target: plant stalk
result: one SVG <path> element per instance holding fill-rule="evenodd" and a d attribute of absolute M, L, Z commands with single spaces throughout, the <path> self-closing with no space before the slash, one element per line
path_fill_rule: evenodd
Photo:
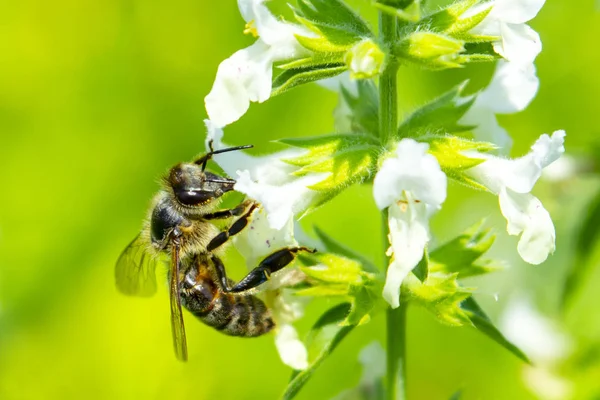
<path fill-rule="evenodd" d="M 403 301 L 397 309 L 388 308 L 386 313 L 387 335 L 387 387 L 386 396 L 388 400 L 406 400 L 406 302 Z M 395 136 L 398 125 L 397 80 L 398 62 L 391 58 L 387 64 L 379 79 L 379 130 L 382 143 L 387 146 L 390 140 Z M 390 49 L 397 40 L 397 18 L 379 11 L 379 29 L 380 37 Z M 382 213 L 382 226 L 384 249 L 384 255 L 387 250 L 388 244 L 388 212 L 386 208 Z M 389 267 L 389 258 L 385 256 L 385 267 Z"/>

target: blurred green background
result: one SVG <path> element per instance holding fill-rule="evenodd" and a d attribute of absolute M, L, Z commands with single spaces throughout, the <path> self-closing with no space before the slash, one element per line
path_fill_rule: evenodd
<path fill-rule="evenodd" d="M 281 394 L 291 371 L 280 362 L 271 337 L 248 340 L 226 337 L 186 315 L 190 360 L 186 365 L 176 361 L 172 351 L 166 286 L 152 299 L 126 298 L 115 291 L 113 265 L 121 250 L 138 232 L 159 178 L 175 162 L 187 160 L 203 150 L 203 99 L 210 89 L 219 62 L 253 40 L 241 34 L 244 26 L 234 1 L 161 0 L 46 1 L 24 0 L 0 2 L 0 175 L 3 188 L 0 203 L 0 399 L 115 398 L 272 399 Z M 598 178 L 586 177 L 552 186 L 541 182 L 535 190 L 553 216 L 557 230 L 557 252 L 545 264 L 536 267 L 523 264 L 516 252 L 516 238 L 508 237 L 494 197 L 452 186 L 445 209 L 432 221 L 439 240 L 447 240 L 484 216 L 499 235 L 492 253 L 509 261 L 510 269 L 477 280 L 479 301 L 495 320 L 514 291 L 529 293 L 546 315 L 556 318 L 586 356 L 600 340 L 599 296 L 600 268 L 594 268 L 600 255 L 590 257 L 591 270 L 568 312 L 560 313 L 559 299 L 565 273 L 573 259 L 574 233 L 583 220 L 585 205 L 600 185 Z M 600 84 L 598 41 L 600 34 L 600 17 L 593 0 L 549 0 L 531 26 L 540 33 L 545 48 L 536 61 L 541 84 L 538 95 L 526 112 L 500 118 L 515 140 L 514 154 L 523 154 L 540 134 L 566 128 L 568 153 L 585 154 L 597 140 Z M 422 309 L 410 309 L 408 337 L 408 390 L 411 399 L 445 399 L 461 388 L 465 399 L 534 399 L 522 381 L 522 362 L 473 329 L 443 327 Z M 230 144 L 254 143 L 256 154 L 278 149 L 271 139 L 330 132 L 333 128 L 331 113 L 337 101 L 332 93 L 310 84 L 252 108 L 242 120 L 225 130 Z M 301 222 L 308 232 L 315 223 L 335 237 L 381 262 L 380 221 L 368 187 L 354 187 Z M 373 339 L 385 340 L 385 321 L 380 315 L 367 325 L 353 331 L 304 389 L 298 398 L 327 399 L 356 384 L 360 375 L 356 353 Z M 402 67 L 399 74 L 400 102 L 403 114 L 469 77 L 475 90 L 491 78 L 492 66 L 477 66 L 458 71 L 431 73 Z M 575 399 L 600 397 L 598 355 L 573 364 L 564 373 L 576 383 Z M 311 303 L 300 326 L 304 332 L 328 304 Z M 227 267 L 235 279 L 241 277 L 245 266 L 234 256 Z M 351 3 L 374 20 L 367 0 Z"/>

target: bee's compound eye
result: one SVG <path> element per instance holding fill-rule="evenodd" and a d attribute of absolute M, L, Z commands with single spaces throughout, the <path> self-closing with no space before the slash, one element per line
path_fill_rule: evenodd
<path fill-rule="evenodd" d="M 193 190 L 189 191 L 178 191 L 174 193 L 181 204 L 188 205 L 197 205 L 208 202 L 210 200 L 215 197 L 213 192 L 202 190 Z"/>

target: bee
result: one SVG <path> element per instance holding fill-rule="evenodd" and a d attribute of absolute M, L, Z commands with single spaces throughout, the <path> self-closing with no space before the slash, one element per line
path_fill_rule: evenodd
<path fill-rule="evenodd" d="M 250 145 L 213 150 L 211 142 L 210 151 L 190 163 L 180 163 L 172 167 L 167 175 L 161 180 L 161 189 L 154 198 L 142 231 L 124 250 L 116 263 L 115 274 L 117 288 L 126 295 L 151 296 L 156 292 L 156 282 L 155 271 L 158 264 L 170 260 L 169 287 L 172 334 L 176 357 L 185 362 L 188 356 L 182 306 L 206 324 L 228 335 L 246 337 L 256 337 L 271 331 L 275 325 L 270 311 L 262 300 L 250 293 L 257 287 L 270 279 L 270 275 L 289 265 L 300 251 L 315 252 L 305 247 L 288 247 L 280 249 L 267 256 L 237 284 L 228 278 L 221 258 L 229 238 L 241 232 L 248 224 L 252 214 L 260 205 L 248 199 L 231 209 L 218 209 L 223 194 L 234 190 L 235 180 L 205 171 L 208 161 L 217 154 L 251 148 Z M 224 231 L 214 225 L 214 221 L 236 218 Z"/>

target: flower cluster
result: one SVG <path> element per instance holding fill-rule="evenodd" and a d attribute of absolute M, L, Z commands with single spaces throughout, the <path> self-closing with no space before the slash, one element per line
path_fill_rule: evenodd
<path fill-rule="evenodd" d="M 445 8 L 428 13 L 417 1 L 374 1 L 379 11 L 403 22 L 392 42 L 376 35 L 367 22 L 341 0 L 298 0 L 293 7 L 294 23 L 272 15 L 264 0 L 238 0 L 239 10 L 246 23 L 244 31 L 256 37 L 254 45 L 238 51 L 220 64 L 212 89 L 206 97 L 208 141 L 217 149 L 223 147 L 224 128 L 244 116 L 251 102 L 261 102 L 301 84 L 317 82 L 339 94 L 340 102 L 334 114 L 338 131 L 327 135 L 280 140 L 289 149 L 262 157 L 227 152 L 218 159 L 220 166 L 238 181 L 234 189 L 258 201 L 263 207 L 253 216 L 253 230 L 247 230 L 234 242 L 251 266 L 275 248 L 297 244 L 293 234 L 296 219 L 322 205 L 353 184 L 372 184 L 375 203 L 387 216 L 390 262 L 385 275 L 363 256 L 353 252 L 320 231 L 320 255 L 301 257 L 302 264 L 273 279 L 264 289 L 279 325 L 275 340 L 283 361 L 297 370 L 309 368 L 308 354 L 291 323 L 301 315 L 299 296 L 339 296 L 350 304 L 339 326 L 355 326 L 366 322 L 385 300 L 393 309 L 403 301 L 414 301 L 432 310 L 442 321 L 452 324 L 488 324 L 487 318 L 471 297 L 472 289 L 461 286 L 457 279 L 493 271 L 496 265 L 480 258 L 494 242 L 488 231 L 476 226 L 436 249 L 431 249 L 430 217 L 442 209 L 451 181 L 498 196 L 500 212 L 506 218 L 508 235 L 519 235 L 517 251 L 525 262 L 540 265 L 555 249 L 555 230 L 549 214 L 531 191 L 544 170 L 564 153 L 565 131 L 541 135 L 527 154 L 516 158 L 506 158 L 512 140 L 496 119 L 496 115 L 523 111 L 535 96 L 539 83 L 533 62 L 542 49 L 539 35 L 525 23 L 539 12 L 545 0 L 461 0 Z M 373 80 L 390 68 L 407 63 L 433 70 L 462 67 L 472 62 L 497 62 L 496 69 L 487 88 L 466 97 L 463 83 L 406 116 L 394 132 L 383 133 L 379 89 Z M 494 328 L 486 327 L 485 334 L 500 335 Z M 295 288 L 296 298 L 290 302 L 287 295 Z"/>

